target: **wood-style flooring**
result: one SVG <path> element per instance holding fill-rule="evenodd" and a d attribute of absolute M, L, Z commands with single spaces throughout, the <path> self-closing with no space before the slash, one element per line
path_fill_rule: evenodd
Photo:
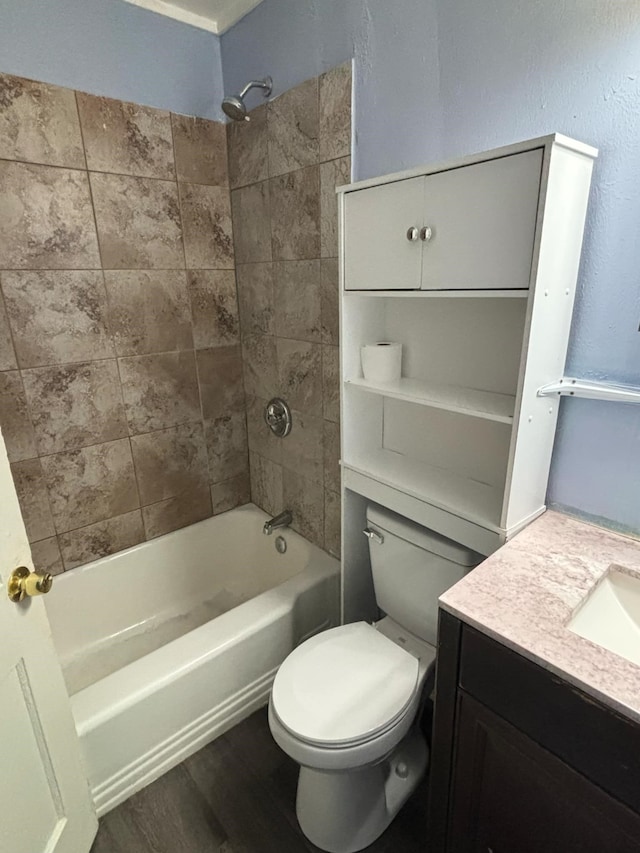
<path fill-rule="evenodd" d="M 318 849 L 305 838 L 298 827 L 295 814 L 297 765 L 277 747 L 270 734 L 266 709 L 262 709 L 103 817 L 91 853 L 317 853 Z M 423 782 L 382 837 L 367 849 L 370 853 L 424 853 L 425 841 L 426 786 Z"/>

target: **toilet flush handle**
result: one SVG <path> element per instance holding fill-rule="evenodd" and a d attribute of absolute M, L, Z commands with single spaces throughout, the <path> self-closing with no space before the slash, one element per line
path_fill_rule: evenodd
<path fill-rule="evenodd" d="M 363 532 L 365 536 L 381 545 L 384 543 L 384 536 L 377 531 L 371 528 L 365 528 Z"/>

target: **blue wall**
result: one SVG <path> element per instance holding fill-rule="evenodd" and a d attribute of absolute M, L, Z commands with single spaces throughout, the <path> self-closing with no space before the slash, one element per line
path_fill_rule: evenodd
<path fill-rule="evenodd" d="M 307 0 L 266 0 L 221 38 L 225 89 L 233 92 L 253 77 L 273 76 L 275 95 L 355 56 L 355 125 L 357 136 L 355 154 L 355 174 L 360 178 L 375 176 L 424 162 L 439 157 L 440 125 L 436 15 L 435 0 Z"/>
<path fill-rule="evenodd" d="M 0 71 L 73 88 L 183 113 L 221 119 L 222 77 L 219 40 L 215 35 L 141 9 L 120 0 L 0 0 Z"/>
<path fill-rule="evenodd" d="M 640 384 L 640 116 L 640 4 L 611 0 L 398 0 L 392 4 L 381 0 L 307 0 L 264 0 L 263 4 L 222 37 L 223 66 L 227 88 L 234 88 L 253 75 L 271 74 L 280 91 L 355 55 L 356 178 L 362 178 L 555 131 L 572 135 L 599 148 L 567 370 L 568 374 Z M 640 532 L 640 408 L 582 400 L 564 400 L 550 483 L 549 502 Z"/>
<path fill-rule="evenodd" d="M 474 0 L 440 1 L 438 13 L 442 124 L 446 156 L 482 149 L 558 130 L 599 147 L 600 155 L 596 167 L 566 374 L 640 384 L 640 143 L 640 4 L 605 0 L 497 0 L 481 3 Z M 640 408 L 582 400 L 564 400 L 562 406 L 549 492 L 549 502 L 640 531 Z"/>

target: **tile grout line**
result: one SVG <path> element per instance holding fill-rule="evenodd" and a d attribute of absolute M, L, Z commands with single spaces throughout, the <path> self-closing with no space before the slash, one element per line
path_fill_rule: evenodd
<path fill-rule="evenodd" d="M 175 132 L 173 118 L 171 117 L 170 122 L 173 160 L 180 221 L 180 227 L 181 243 L 189 307 L 191 332 L 194 345 L 194 362 L 200 417 L 199 421 L 202 431 L 207 469 L 205 473 L 208 491 L 209 506 L 213 515 L 213 510 L 210 487 L 210 476 L 209 453 L 206 435 L 206 425 L 204 415 L 202 388 L 200 376 L 200 366 L 193 338 L 193 313 L 191 295 L 189 287 L 189 273 L 191 269 L 188 264 L 187 257 L 183 210 L 183 203 L 182 182 L 178 178 L 178 172 L 175 141 Z M 148 540 L 148 527 L 143 515 L 145 534 Z M 235 266 L 235 253 L 234 255 L 234 268 Z"/>
<path fill-rule="evenodd" d="M 239 353 L 241 365 L 241 375 L 243 391 L 243 409 L 245 433 L 246 467 L 246 474 L 248 478 L 249 492 L 249 498 L 252 499 L 251 473 L 248 440 L 248 425 L 247 398 L 244 363 L 244 353 L 242 345 L 242 320 L 240 308 L 240 298 L 238 282 L 238 265 L 236 255 L 236 245 L 232 206 L 230 179 L 230 152 L 229 135 L 225 126 L 225 145 L 227 180 L 227 190 L 231 223 L 231 233 L 233 249 L 234 267 L 234 284 L 238 321 Z M 212 487 L 218 483 L 211 483 Z M 208 454 L 208 442 L 207 444 L 207 458 Z M 212 499 L 212 511 L 213 509 L 213 497 Z M 209 479 L 211 475 L 209 470 Z"/>
<path fill-rule="evenodd" d="M 56 538 L 56 543 L 62 560 L 59 543 L 57 540 L 57 534 L 50 493 L 43 465 L 34 424 L 31 406 L 27 397 L 22 368 L 20 367 L 15 342 L 14 331 L 9 314 L 6 309 L 6 302 L 3 289 L 2 280 L 2 274 L 0 271 L 0 297 L 4 309 L 15 359 L 27 415 L 32 431 L 35 450 L 37 455 L 28 459 L 20 460 L 16 460 L 19 462 L 31 461 L 37 458 L 39 465 L 39 470 L 41 475 L 45 493 L 46 501 L 52 526 L 54 531 L 53 537 L 45 537 L 48 538 Z M 10 463 L 10 467 L 16 463 Z"/>
<path fill-rule="evenodd" d="M 127 436 L 129 439 L 129 446 L 136 483 L 136 490 L 138 497 L 138 507 L 141 504 L 139 486 L 135 469 L 135 464 L 133 458 L 133 448 L 131 442 L 131 429 L 127 407 L 124 397 L 124 387 L 121 370 L 120 359 L 116 342 L 116 336 L 111 326 L 111 310 L 112 312 L 111 300 L 107 286 L 106 277 L 103 269 L 102 276 L 106 308 L 105 324 L 110 341 L 113 348 L 118 378 L 120 397 L 120 401 L 122 405 L 122 410 L 127 429 Z"/>
<path fill-rule="evenodd" d="M 223 344 L 217 347 L 187 348 L 183 349 L 152 351 L 136 354 L 106 356 L 94 359 L 84 359 L 79 361 L 63 362 L 52 362 L 41 365 L 35 365 L 28 367 L 11 368 L 0 373 L 5 373 L 17 371 L 26 372 L 67 367 L 78 367 L 83 365 L 114 361 L 122 361 L 132 359 L 142 359 L 165 355 L 178 355 L 193 352 L 200 352 L 209 349 L 223 349 L 227 347 L 236 346 L 236 344 Z"/>
<path fill-rule="evenodd" d="M 243 386 L 246 441 L 247 474 L 249 483 L 249 499 L 254 500 L 254 480 L 250 454 L 249 437 L 249 397 L 247 389 L 245 349 L 243 345 L 243 324 L 240 291 L 238 276 L 238 260 L 236 254 L 236 243 L 234 230 L 234 254 L 236 297 L 238 312 L 238 317 Z M 233 227 L 233 193 L 231 187 L 231 154 L 232 146 L 229 138 L 231 134 L 227 131 L 227 166 L 229 182 L 229 198 L 232 215 L 232 229 Z M 267 178 L 260 182 L 255 182 L 251 186 L 255 185 L 266 184 L 269 192 L 269 174 L 268 105 L 265 105 L 265 112 L 264 131 L 267 135 L 267 149 L 266 164 Z M 273 258 L 271 231 L 270 192 L 269 194 L 269 236 L 271 263 Z"/>
<path fill-rule="evenodd" d="M 200 420 L 184 420 L 167 427 L 162 427 L 137 433 L 127 434 L 105 440 L 83 445 L 76 446 L 72 448 L 53 452 L 26 458 L 21 460 L 16 460 L 16 462 L 22 462 L 31 461 L 35 459 L 47 459 L 72 453 L 77 453 L 84 450 L 100 446 L 143 436 L 151 435 L 161 432 L 166 432 L 177 429 L 184 426 L 201 424 Z"/>
<path fill-rule="evenodd" d="M 204 413 L 199 361 L 195 347 L 193 315 L 193 308 L 190 285 L 190 269 L 187 258 L 183 211 L 182 183 L 179 179 L 176 153 L 175 134 L 173 115 L 171 115 L 170 120 L 172 151 L 181 227 L 181 242 L 185 273 L 185 278 L 189 308 L 191 334 L 194 345 L 194 363 L 200 416 L 199 421 L 202 431 L 207 469 L 205 478 L 209 488 L 209 498 L 211 509 L 210 482 L 210 473 L 209 454 Z M 145 534 L 148 527 L 145 521 Z"/>
<path fill-rule="evenodd" d="M 85 166 L 69 166 L 44 162 L 32 161 L 15 158 L 0 157 L 0 163 L 15 163 L 24 166 L 35 166 L 39 168 L 55 169 L 65 171 L 83 173 L 90 175 L 102 175 L 135 180 L 150 181 L 162 183 L 180 183 L 198 186 L 209 187 L 232 190 L 228 185 L 214 184 L 206 182 L 190 180 L 191 181 L 178 181 L 175 177 L 167 178 L 154 175 L 143 175 L 131 172 L 120 172 L 111 170 L 90 168 L 86 165 L 86 157 L 83 146 L 83 154 L 85 157 Z"/>

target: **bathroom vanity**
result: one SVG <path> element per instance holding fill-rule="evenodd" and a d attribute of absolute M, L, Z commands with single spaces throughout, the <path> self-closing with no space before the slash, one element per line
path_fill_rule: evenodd
<path fill-rule="evenodd" d="M 579 635 L 573 628 L 575 616 L 619 568 L 640 587 L 640 542 L 549 511 L 441 597 L 435 712 L 430 778 L 428 848 L 431 853 L 627 853 L 640 850 L 640 665 Z M 625 615 L 620 608 L 616 620 L 621 623 Z"/>

